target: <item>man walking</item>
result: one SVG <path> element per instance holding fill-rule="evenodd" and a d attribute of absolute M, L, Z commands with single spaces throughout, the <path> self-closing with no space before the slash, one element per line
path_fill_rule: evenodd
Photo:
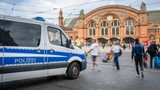
<path fill-rule="evenodd" d="M 134 57 L 136 70 L 137 74 L 135 75 L 139 76 L 140 75 L 139 71 L 139 67 L 140 67 L 141 77 L 143 78 L 144 77 L 143 70 L 143 55 L 145 54 L 144 47 L 144 46 L 139 43 L 139 39 L 135 39 L 135 44 L 132 48 L 132 55 L 131 59 L 132 57 L 132 61 Z"/>
<path fill-rule="evenodd" d="M 115 41 L 113 46 L 111 48 L 111 52 L 114 56 L 113 59 L 116 66 L 115 68 L 116 70 L 120 70 L 120 67 L 118 58 L 120 55 L 119 56 L 120 52 L 120 48 L 119 43 L 118 41 Z"/>
<path fill-rule="evenodd" d="M 150 57 L 150 68 L 154 67 L 153 66 L 153 59 L 156 55 L 158 51 L 157 45 L 156 45 L 155 41 L 152 41 L 146 52 L 147 53 L 149 53 Z"/>
<path fill-rule="evenodd" d="M 96 39 L 93 39 L 92 42 L 93 42 L 91 46 L 91 49 L 86 53 L 87 55 L 91 52 L 93 64 L 93 66 L 92 70 L 94 70 L 96 65 L 97 67 L 98 65 L 96 61 L 96 59 L 99 54 L 99 46 L 96 42 Z M 100 72 L 100 68 L 98 71 Z"/>

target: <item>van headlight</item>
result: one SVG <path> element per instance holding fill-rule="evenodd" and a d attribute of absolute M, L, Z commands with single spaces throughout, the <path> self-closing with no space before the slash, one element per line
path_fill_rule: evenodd
<path fill-rule="evenodd" d="M 86 60 L 86 54 L 83 54 L 84 60 L 85 62 Z"/>

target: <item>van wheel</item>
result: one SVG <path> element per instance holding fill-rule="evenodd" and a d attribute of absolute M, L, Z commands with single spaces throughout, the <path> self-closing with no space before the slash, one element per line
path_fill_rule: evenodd
<path fill-rule="evenodd" d="M 67 75 L 69 79 L 77 79 L 79 76 L 80 71 L 80 67 L 78 63 L 75 62 L 73 63 L 69 66 L 67 71 Z"/>

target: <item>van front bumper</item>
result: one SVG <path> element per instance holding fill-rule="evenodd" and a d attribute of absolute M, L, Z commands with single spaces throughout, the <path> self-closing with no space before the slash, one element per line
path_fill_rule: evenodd
<path fill-rule="evenodd" d="M 87 67 L 87 62 L 86 61 L 82 61 L 81 64 L 81 70 L 85 70 Z"/>

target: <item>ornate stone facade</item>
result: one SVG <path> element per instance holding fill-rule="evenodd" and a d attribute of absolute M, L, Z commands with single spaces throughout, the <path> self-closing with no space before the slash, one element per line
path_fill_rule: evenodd
<path fill-rule="evenodd" d="M 145 2 L 144 4 L 143 1 L 140 10 L 135 9 L 131 7 L 120 5 L 109 5 L 97 8 L 93 10 L 86 14 L 84 14 L 83 10 L 80 11 L 80 15 L 75 23 L 76 25 L 73 27 L 69 27 L 72 28 L 72 31 L 65 30 L 65 31 L 67 34 L 67 35 L 75 37 L 78 36 L 80 41 L 86 44 L 90 42 L 90 39 L 94 38 L 98 40 L 99 43 L 105 42 L 106 44 L 110 44 L 117 40 L 121 43 L 133 43 L 135 38 L 139 38 L 140 40 L 140 42 L 142 42 L 148 39 L 152 39 L 156 40 L 157 43 L 160 43 L 160 21 L 158 22 L 154 22 L 150 23 L 148 20 L 148 13 L 146 10 Z M 156 25 L 158 26 L 155 28 L 152 27 Z M 72 33 L 75 32 L 77 33 Z"/>

